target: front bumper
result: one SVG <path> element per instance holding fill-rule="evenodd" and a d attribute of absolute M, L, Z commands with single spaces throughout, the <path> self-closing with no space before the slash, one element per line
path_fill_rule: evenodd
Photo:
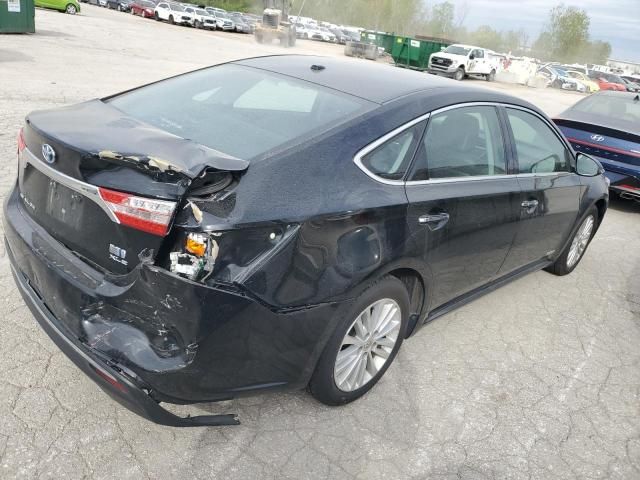
<path fill-rule="evenodd" d="M 301 388 L 306 385 L 331 331 L 335 304 L 326 304 L 282 311 L 265 305 L 237 287 L 227 286 L 212 287 L 189 281 L 143 261 L 129 275 L 113 276 L 95 270 L 54 239 L 25 212 L 16 187 L 7 198 L 4 207 L 5 243 L 16 281 L 27 304 L 43 328 L 68 357 L 113 397 L 126 407 L 152 421 L 166 425 L 233 424 L 236 420 L 228 416 L 203 419 L 180 419 L 159 406 L 159 402 L 183 404 L 224 400 L 263 391 Z M 116 384 L 104 378 L 100 372 L 115 380 Z"/>
<path fill-rule="evenodd" d="M 433 74 L 437 74 L 444 75 L 453 76 L 457 70 L 457 66 L 453 64 L 449 66 L 440 65 L 434 64 L 429 64 L 428 69 L 428 73 Z"/>

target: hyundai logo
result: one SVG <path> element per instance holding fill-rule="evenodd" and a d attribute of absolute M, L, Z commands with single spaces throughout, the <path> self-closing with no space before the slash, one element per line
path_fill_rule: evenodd
<path fill-rule="evenodd" d="M 47 163 L 52 164 L 56 161 L 56 154 L 54 150 L 51 146 L 47 144 L 43 144 L 42 147 L 42 154 L 43 158 Z"/>
<path fill-rule="evenodd" d="M 590 136 L 593 141 L 600 142 L 601 142 L 605 140 L 605 137 L 601 135 L 595 134 Z"/>

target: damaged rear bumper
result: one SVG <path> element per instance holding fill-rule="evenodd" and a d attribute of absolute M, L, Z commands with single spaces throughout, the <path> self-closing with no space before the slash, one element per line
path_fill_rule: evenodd
<path fill-rule="evenodd" d="M 43 329 L 68 358 L 103 389 L 109 396 L 133 412 L 155 423 L 175 427 L 236 425 L 240 423 L 235 415 L 218 415 L 187 417 L 180 417 L 161 407 L 159 403 L 152 399 L 136 382 L 134 378 L 115 366 L 109 365 L 109 361 L 102 358 L 62 332 L 62 327 L 30 285 L 28 279 L 12 265 L 13 276 L 25 302 Z"/>
<path fill-rule="evenodd" d="M 80 368 L 114 398 L 129 409 L 156 423 L 178 426 L 209 425 L 226 425 L 236 423 L 234 416 L 180 418 L 161 408 L 160 403 L 190 404 L 225 400 L 264 391 L 302 388 L 307 384 L 327 340 L 334 327 L 336 303 L 283 309 L 267 305 L 242 288 L 229 285 L 208 286 L 185 279 L 153 265 L 150 261 L 142 261 L 130 274 L 114 276 L 95 269 L 57 241 L 27 214 L 15 187 L 4 204 L 5 244 L 16 282 L 27 304 L 50 337 Z"/>

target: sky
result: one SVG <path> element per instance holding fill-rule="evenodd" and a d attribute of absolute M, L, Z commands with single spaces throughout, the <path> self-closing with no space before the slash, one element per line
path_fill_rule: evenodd
<path fill-rule="evenodd" d="M 640 62 L 640 0 L 582 0 L 578 2 L 569 0 L 512 0 L 448 0 L 455 4 L 457 17 L 465 10 L 464 24 L 469 30 L 482 25 L 489 25 L 498 30 L 515 30 L 524 29 L 529 35 L 529 43 L 534 42 L 547 21 L 549 12 L 556 5 L 563 3 L 567 6 L 573 6 L 586 10 L 591 20 L 590 30 L 591 40 L 599 40 L 608 41 L 612 46 L 611 59 Z M 431 4 L 438 2 L 427 2 Z"/>

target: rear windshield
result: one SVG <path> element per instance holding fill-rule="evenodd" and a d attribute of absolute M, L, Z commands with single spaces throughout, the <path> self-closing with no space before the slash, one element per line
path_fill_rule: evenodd
<path fill-rule="evenodd" d="M 637 124 L 640 120 L 640 101 L 635 101 L 633 95 L 628 95 L 624 94 L 620 96 L 594 95 L 586 98 L 576 104 L 573 108 L 574 111 L 583 112 L 627 122 L 631 124 Z"/>
<path fill-rule="evenodd" d="M 308 82 L 249 67 L 227 64 L 176 77 L 117 96 L 107 101 L 114 107 L 133 117 L 176 135 L 239 158 L 250 160 L 276 148 L 298 141 L 344 122 L 371 108 L 372 104 L 364 100 Z"/>

